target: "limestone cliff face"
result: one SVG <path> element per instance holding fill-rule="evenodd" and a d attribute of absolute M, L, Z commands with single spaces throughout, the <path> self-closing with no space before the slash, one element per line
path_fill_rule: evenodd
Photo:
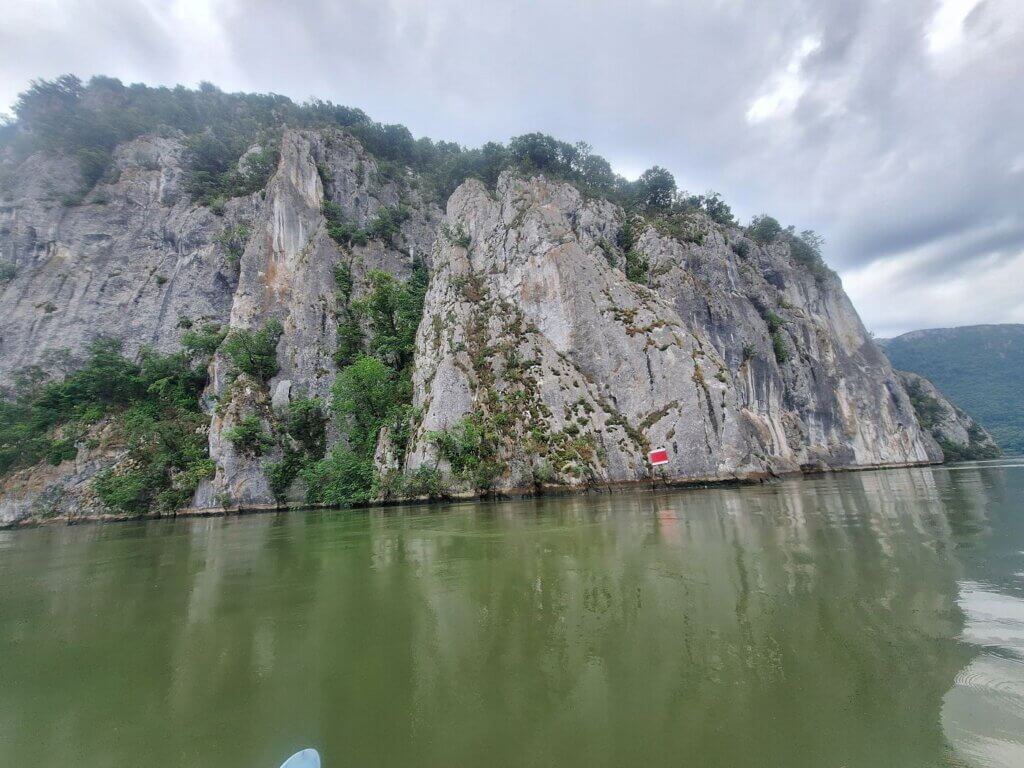
<path fill-rule="evenodd" d="M 383 168 L 353 137 L 339 130 L 283 130 L 278 166 L 263 191 L 230 200 L 219 213 L 189 201 L 184 189 L 182 136 L 143 136 L 117 148 L 113 172 L 80 199 L 78 165 L 66 158 L 34 154 L 17 169 L 0 204 L 0 259 L 16 266 L 15 277 L 0 286 L 0 386 L 27 364 L 57 371 L 73 366 L 95 336 L 118 337 L 131 355 L 144 345 L 175 351 L 188 324 L 214 322 L 236 329 L 259 329 L 272 319 L 281 322 L 277 374 L 265 383 L 234 371 L 221 353 L 214 357 L 205 404 L 210 416 L 208 442 L 216 473 L 198 487 L 193 507 L 274 505 L 265 467 L 281 457 L 279 447 L 258 458 L 237 452 L 227 431 L 251 415 L 269 427 L 295 397 L 330 398 L 340 312 L 336 267 L 345 266 L 355 298 L 366 290 L 371 269 L 406 279 L 417 257 L 431 265 L 431 282 L 415 351 L 413 436 L 404 454 L 384 434 L 376 452 L 382 473 L 438 469 L 447 488 L 474 493 L 482 487 L 444 447 L 444 437 L 471 421 L 487 431 L 493 470 L 483 487 L 520 489 L 552 484 L 576 486 L 645 480 L 653 475 L 680 482 L 756 477 L 799 470 L 910 464 L 940 460 L 943 452 L 918 422 L 904 386 L 868 336 L 836 277 L 816 274 L 795 263 L 784 243 L 764 247 L 697 215 L 684 238 L 638 223 L 630 257 L 646 261 L 643 283 L 626 278 L 627 254 L 616 243 L 627 214 L 607 201 L 587 199 L 569 184 L 504 172 L 494 192 L 470 179 L 448 200 L 447 215 L 421 195 L 416 177 Z M 86 496 L 89 477 L 124 457 L 111 450 L 8 479 L 2 492 L 4 522 L 98 504 Z M 340 247 L 328 232 L 324 203 L 335 205 L 346 221 L 364 227 L 384 208 L 408 211 L 395 236 Z M 653 473 L 645 454 L 656 446 L 668 449 L 671 463 Z M 328 442 L 339 440 L 345 425 L 331 424 Z M 297 484 L 288 497 L 303 497 Z"/>
<path fill-rule="evenodd" d="M 22 469 L 0 480 L 0 527 L 14 525 L 26 521 L 60 520 L 70 522 L 80 519 L 93 519 L 102 518 L 109 513 L 91 485 L 97 475 L 105 470 L 127 466 L 129 459 L 117 429 L 106 419 L 90 428 L 77 444 L 77 455 L 56 465 L 45 462 L 37 466 Z"/>
<path fill-rule="evenodd" d="M 990 434 L 970 416 L 950 402 L 928 379 L 910 372 L 898 371 L 898 375 L 910 397 L 920 422 L 948 459 L 957 460 L 997 458 L 1001 453 L 1000 449 Z"/>
<path fill-rule="evenodd" d="M 147 344 L 166 351 L 178 347 L 182 331 L 179 318 L 226 322 L 237 277 L 216 237 L 252 202 L 239 198 L 223 218 L 189 202 L 182 189 L 182 144 L 179 139 L 148 136 L 127 143 L 116 149 L 113 172 L 75 204 L 67 204 L 81 184 L 77 163 L 72 159 L 39 154 L 31 156 L 11 176 L 14 184 L 0 203 L 0 258 L 15 265 L 18 274 L 0 290 L 0 384 L 9 382 L 12 372 L 27 365 L 40 365 L 52 371 L 74 363 L 95 336 L 122 338 L 128 354 Z M 60 360 L 61 351 L 68 351 L 71 361 Z"/>
<path fill-rule="evenodd" d="M 280 456 L 247 457 L 236 452 L 224 433 L 247 415 L 256 415 L 268 422 L 297 395 L 328 399 L 337 368 L 334 362 L 339 311 L 334 269 L 342 263 L 349 268 L 356 296 L 365 290 L 369 271 L 382 270 L 407 279 L 414 257 L 430 253 L 440 211 L 425 202 L 405 183 L 380 179 L 377 163 L 353 138 L 339 132 L 284 132 L 279 167 L 251 215 L 250 235 L 240 260 L 240 272 L 230 311 L 230 327 L 256 329 L 274 317 L 284 329 L 276 350 L 280 371 L 264 388 L 248 380 L 229 381 L 226 362 L 219 355 L 214 361 L 211 397 L 216 399 L 210 427 L 210 452 L 218 466 L 214 479 L 200 487 L 194 505 L 207 508 L 221 504 L 268 505 L 275 503 L 264 465 Z M 406 203 L 411 213 L 398 236 L 387 243 L 377 240 L 343 250 L 329 237 L 322 209 L 326 199 L 338 204 L 347 220 L 363 225 L 382 209 Z"/>
<path fill-rule="evenodd" d="M 926 462 L 942 456 L 920 429 L 903 386 L 869 338 L 835 276 L 816 277 L 792 262 L 784 245 L 763 248 L 749 241 L 734 251 L 742 233 L 701 222 L 700 243 L 683 243 L 646 229 L 635 246 L 650 265 L 647 284 L 632 283 L 618 266 L 626 257 L 612 245 L 625 214 L 606 202 L 587 201 L 570 185 L 504 174 L 493 197 L 478 181 L 465 183 L 448 203 L 448 238 L 438 238 L 433 258 L 434 272 L 417 347 L 416 402 L 423 414 L 406 469 L 426 465 L 452 471 L 437 435 L 475 412 L 498 428 L 503 472 L 497 487 L 522 487 L 549 480 L 571 484 L 639 480 L 653 475 L 644 455 L 649 448 L 666 447 L 671 462 L 656 474 L 678 481 L 718 480 L 816 468 L 841 468 Z"/>
<path fill-rule="evenodd" d="M 15 181 L 0 204 L 0 258 L 17 266 L 14 279 L 0 286 L 0 385 L 9 384 L 14 371 L 36 364 L 54 374 L 76 366 L 90 341 L 101 336 L 121 339 L 129 356 L 145 344 L 164 352 L 178 349 L 186 326 L 212 322 L 232 328 L 257 328 L 273 317 L 281 322 L 284 330 L 277 349 L 280 372 L 266 385 L 243 378 L 232 384 L 227 362 L 219 355 L 211 365 L 212 381 L 208 394 L 210 454 L 217 464 L 216 477 L 200 486 L 195 506 L 274 504 L 263 466 L 277 456 L 249 457 L 237 454 L 224 432 L 251 414 L 268 420 L 296 396 L 328 397 L 334 377 L 338 300 L 333 268 L 341 263 L 350 267 L 353 299 L 364 291 L 370 270 L 380 269 L 405 279 L 417 255 L 428 259 L 442 211 L 422 199 L 405 179 L 390 180 L 355 139 L 340 131 L 283 131 L 278 165 L 265 190 L 228 201 L 221 216 L 189 201 L 183 189 L 183 140 L 179 137 L 142 137 L 117 148 L 114 171 L 72 206 L 69 201 L 82 185 L 75 160 L 34 154 L 10 175 Z M 364 226 L 382 209 L 405 204 L 411 213 L 396 237 L 341 249 L 328 235 L 322 208 L 326 199 L 337 204 L 346 220 Z M 29 495 L 17 509 L 30 509 L 43 485 L 23 479 L 15 485 Z"/>

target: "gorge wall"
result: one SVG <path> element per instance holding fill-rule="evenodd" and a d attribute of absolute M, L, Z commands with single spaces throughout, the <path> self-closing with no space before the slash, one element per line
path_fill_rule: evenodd
<path fill-rule="evenodd" d="M 292 443 L 282 439 L 257 455 L 238 448 L 231 431 L 253 417 L 271 433 L 291 402 L 308 397 L 328 405 L 339 370 L 339 330 L 348 303 L 366 296 L 376 270 L 407 282 L 418 264 L 429 268 L 430 280 L 415 341 L 409 409 L 402 427 L 383 427 L 374 453 L 375 498 L 590 487 L 658 478 L 673 483 L 752 479 L 790 472 L 915 464 L 942 461 L 942 450 L 916 416 L 905 386 L 866 332 L 835 274 L 798 263 L 784 240 L 760 243 L 738 226 L 722 225 L 697 212 L 687 217 L 685 231 L 668 230 L 560 180 L 506 169 L 492 190 L 473 178 L 461 184 L 442 209 L 425 194 L 415 172 L 384 169 L 356 138 L 340 129 L 285 129 L 280 135 L 278 166 L 262 190 L 228 200 L 218 211 L 192 201 L 182 190 L 184 139 L 172 132 L 142 136 L 117 146 L 110 172 L 79 200 L 68 201 L 83 182 L 74 159 L 39 151 L 11 168 L 0 205 L 0 259 L 14 267 L 0 287 L 0 384 L 11 386 L 27 365 L 58 376 L 81 362 L 91 339 L 118 338 L 129 357 L 144 347 L 174 352 L 188 329 L 208 325 L 256 331 L 277 320 L 276 371 L 265 381 L 236 371 L 220 349 L 213 354 L 202 405 L 209 418 L 204 432 L 214 469 L 198 485 L 190 504 L 195 508 L 257 507 L 304 499 L 309 491 L 299 476 L 275 487 L 267 467 L 287 458 Z M 46 467 L 23 467 L 0 480 L 0 523 L 107 514 L 90 479 L 126 461 L 124 448 L 106 422 L 91 426 L 73 458 Z M 384 211 L 399 210 L 394 233 L 342 240 L 331 229 L 332 216 L 365 228 Z M 322 451 L 347 444 L 349 417 L 331 414 Z M 645 454 L 654 446 L 668 449 L 670 464 L 652 471 Z M 430 477 L 427 489 L 401 480 Z"/>

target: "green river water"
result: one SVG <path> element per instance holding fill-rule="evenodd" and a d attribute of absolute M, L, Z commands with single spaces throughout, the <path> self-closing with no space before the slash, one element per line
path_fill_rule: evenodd
<path fill-rule="evenodd" d="M 1024 765 L 1024 461 L 821 476 L 748 487 L 636 492 L 519 501 L 62 527 L 0 532 L 0 766 L 273 768 L 301 746 L 316 747 L 328 768 L 391 766 L 745 766 L 802 768 Z"/>

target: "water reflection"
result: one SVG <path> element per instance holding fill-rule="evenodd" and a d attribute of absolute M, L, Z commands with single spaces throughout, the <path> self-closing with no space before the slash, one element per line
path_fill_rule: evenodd
<path fill-rule="evenodd" d="M 966 619 L 961 639 L 978 651 L 970 664 L 958 673 L 953 686 L 945 696 L 942 709 L 942 726 L 957 754 L 969 764 L 994 768 L 1015 768 L 1024 765 L 1024 582 L 1020 572 L 1024 564 L 1024 519 L 1021 514 L 1021 502 L 1024 497 L 1024 464 L 1012 462 L 985 462 L 956 468 L 939 475 L 955 532 L 965 575 L 959 584 L 958 604 Z"/>
<path fill-rule="evenodd" d="M 756 487 L 672 493 L 645 493 L 351 513 L 328 513 L 29 531 L 0 543 L 0 764 L 268 766 L 303 744 L 317 745 L 329 765 L 646 765 L 932 766 L 979 759 L 966 745 L 995 737 L 995 715 L 972 716 L 979 679 L 1006 698 L 1010 654 L 992 654 L 977 604 L 1013 596 L 1000 588 L 1009 545 L 1024 550 L 1024 534 L 1016 520 L 1022 469 L 978 468 L 965 472 L 926 469 L 842 475 Z M 1021 711 L 996 702 L 998 713 Z"/>

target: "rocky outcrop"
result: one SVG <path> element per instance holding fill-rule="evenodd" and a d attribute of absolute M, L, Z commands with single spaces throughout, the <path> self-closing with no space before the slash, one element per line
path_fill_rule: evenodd
<path fill-rule="evenodd" d="M 898 375 L 910 397 L 920 423 L 937 443 L 947 460 L 971 460 L 997 458 L 1001 453 L 1000 448 L 990 434 L 971 417 L 952 403 L 927 379 L 915 373 L 899 371 Z"/>
<path fill-rule="evenodd" d="M 208 446 L 217 471 L 200 485 L 192 505 L 201 509 L 275 505 L 267 466 L 282 459 L 282 440 L 260 453 L 235 449 L 230 431 L 252 416 L 271 435 L 296 397 L 328 399 L 337 371 L 338 328 L 347 303 L 366 292 L 373 269 L 407 279 L 417 259 L 431 266 L 431 282 L 416 342 L 411 439 L 403 452 L 385 428 L 375 453 L 379 472 L 391 476 L 434 473 L 450 493 L 610 484 L 659 478 L 680 483 L 763 477 L 797 471 L 903 465 L 942 460 L 942 450 L 916 417 L 906 388 L 868 336 L 835 275 L 798 264 L 783 241 L 762 247 L 737 229 L 692 213 L 683 232 L 627 219 L 625 211 L 607 201 L 587 198 L 569 184 L 505 171 L 493 192 L 470 179 L 448 200 L 447 215 L 421 194 L 422 179 L 380 163 L 342 130 L 285 130 L 280 135 L 279 163 L 264 189 L 212 209 L 191 202 L 185 192 L 184 139 L 180 135 L 144 136 L 117 147 L 112 171 L 83 196 L 77 164 L 62 156 L 32 155 L 12 174 L 0 207 L 0 261 L 14 265 L 13 279 L 0 284 L 0 386 L 29 364 L 55 373 L 73 366 L 95 336 L 120 338 L 129 356 L 145 345 L 175 351 L 185 330 L 206 322 L 252 331 L 280 322 L 276 373 L 265 380 L 239 372 L 221 350 L 214 356 L 204 402 L 209 413 Z M 88 487 L 95 473 L 124 457 L 80 450 L 77 461 L 21 472 L 4 481 L 3 522 L 83 511 L 104 514 Z M 384 211 L 401 212 L 393 233 L 338 242 L 337 221 L 366 230 Z M 645 454 L 654 447 L 667 449 L 671 463 L 653 472 Z M 328 425 L 328 443 L 343 439 L 345 424 Z M 296 482 L 283 497 L 299 500 L 303 490 Z M 963 437 L 946 430 L 939 441 Z"/>
<path fill-rule="evenodd" d="M 104 420 L 87 431 L 76 443 L 77 452 L 74 458 L 52 464 L 48 462 L 18 471 L 0 480 L 0 527 L 12 525 L 28 520 L 34 521 L 57 520 L 72 522 L 76 520 L 101 518 L 110 513 L 93 489 L 93 481 L 100 472 L 119 467 L 126 459 L 127 454 L 115 425 L 110 420 Z"/>
<path fill-rule="evenodd" d="M 79 200 L 80 176 L 76 162 L 70 158 L 33 154 L 14 173 L 0 205 L 0 257 L 16 269 L 14 279 L 0 287 L 0 384 L 8 383 L 16 369 L 37 364 L 52 372 L 74 367 L 92 338 L 107 336 L 123 340 L 126 352 L 133 355 L 144 344 L 166 352 L 179 347 L 183 320 L 227 322 L 237 274 L 218 238 L 253 202 L 239 198 L 223 218 L 191 203 L 183 192 L 182 145 L 181 138 L 146 136 L 117 147 L 111 172 Z"/>
<path fill-rule="evenodd" d="M 256 330 L 272 318 L 281 322 L 283 331 L 276 349 L 280 370 L 263 388 L 249 380 L 239 387 L 222 355 L 214 359 L 210 402 L 216 402 L 210 428 L 210 456 L 218 463 L 215 478 L 200 487 L 194 503 L 199 508 L 226 504 L 267 505 L 275 503 L 264 466 L 280 456 L 242 456 L 224 436 L 243 417 L 256 413 L 268 423 L 296 396 L 328 398 L 337 369 L 334 359 L 340 310 L 335 269 L 344 264 L 351 278 L 354 298 L 365 291 L 370 271 L 381 270 L 407 279 L 414 258 L 430 254 L 441 211 L 426 202 L 406 182 L 384 178 L 375 160 L 351 137 L 340 132 L 288 132 L 283 133 L 279 166 L 252 214 L 248 240 L 240 259 L 240 271 L 230 311 L 230 327 Z M 346 220 L 363 227 L 383 209 L 393 209 L 402 204 L 410 212 L 399 233 L 387 242 L 378 239 L 343 249 L 331 239 L 323 212 L 325 200 L 335 203 Z"/>
<path fill-rule="evenodd" d="M 539 178 L 524 180 L 506 172 L 493 196 L 477 181 L 466 182 L 448 202 L 448 237 L 438 239 L 433 259 L 434 274 L 418 339 L 415 397 L 422 414 L 406 469 L 427 465 L 458 476 L 441 434 L 469 417 L 489 426 L 496 442 L 493 451 L 502 471 L 494 481 L 498 488 L 517 488 L 550 479 L 567 484 L 640 480 L 652 476 L 645 452 L 654 446 L 667 448 L 671 463 L 655 473 L 673 481 L 722 480 L 797 471 L 921 463 L 941 458 L 918 425 L 908 398 L 884 356 L 873 345 L 834 275 L 816 276 L 792 262 L 785 246 L 760 247 L 740 234 L 697 219 L 701 231 L 687 244 L 647 228 L 634 246 L 649 265 L 647 284 L 633 283 L 616 265 L 627 257 L 612 243 L 625 215 L 607 202 L 585 200 L 572 186 Z"/>

